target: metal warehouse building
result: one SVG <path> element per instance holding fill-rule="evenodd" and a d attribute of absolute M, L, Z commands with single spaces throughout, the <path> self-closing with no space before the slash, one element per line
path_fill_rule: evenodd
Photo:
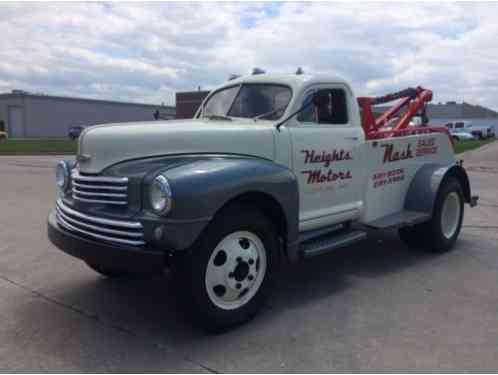
<path fill-rule="evenodd" d="M 498 113 L 488 108 L 478 105 L 473 105 L 465 102 L 459 103 L 452 101 L 449 102 L 436 104 L 427 104 L 427 115 L 430 119 L 431 123 L 443 125 L 450 122 L 465 120 L 470 122 L 474 125 L 479 125 L 494 126 L 495 132 L 498 131 Z"/>
<path fill-rule="evenodd" d="M 11 138 L 34 137 L 66 137 L 71 126 L 87 126 L 105 123 L 137 121 L 154 121 L 154 112 L 159 111 L 161 118 L 175 118 L 175 107 L 101 100 L 33 94 L 13 89 L 12 93 L 0 94 L 0 128 L 3 121 L 3 126 Z"/>

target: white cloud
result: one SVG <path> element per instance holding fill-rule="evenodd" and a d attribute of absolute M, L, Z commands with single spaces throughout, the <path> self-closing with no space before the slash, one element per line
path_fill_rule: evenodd
<path fill-rule="evenodd" d="M 0 8 L 0 89 L 4 91 L 16 88 L 46 93 L 162 103 L 174 103 L 174 91 L 214 86 L 225 80 L 230 73 L 246 73 L 256 66 L 265 68 L 268 72 L 293 72 L 300 65 L 308 72 L 339 74 L 352 83 L 358 95 L 375 94 L 420 84 L 433 89 L 436 101 L 464 100 L 489 106 L 498 109 L 498 71 L 497 67 L 498 4 L 452 3 L 305 3 L 181 3 L 65 3 L 23 4 L 1 3 Z"/>

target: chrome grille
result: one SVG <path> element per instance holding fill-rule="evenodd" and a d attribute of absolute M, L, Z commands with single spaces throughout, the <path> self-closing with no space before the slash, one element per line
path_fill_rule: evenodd
<path fill-rule="evenodd" d="M 57 222 L 62 226 L 71 231 L 79 233 L 98 239 L 110 242 L 129 245 L 140 246 L 145 244 L 142 223 L 136 222 L 107 219 L 84 214 L 69 207 L 60 199 L 56 202 L 56 212 Z"/>
<path fill-rule="evenodd" d="M 82 202 L 107 204 L 116 205 L 126 205 L 128 202 L 128 178 L 124 177 L 110 177 L 86 175 L 81 175 L 75 168 L 72 172 L 72 190 L 73 198 Z"/>

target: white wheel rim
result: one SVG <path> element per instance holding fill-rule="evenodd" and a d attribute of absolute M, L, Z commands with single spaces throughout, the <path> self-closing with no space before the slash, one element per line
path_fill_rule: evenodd
<path fill-rule="evenodd" d="M 456 192 L 452 192 L 446 196 L 445 200 L 443 204 L 442 212 L 441 217 L 441 223 L 443 235 L 448 239 L 454 235 L 457 230 L 459 222 L 461 209 L 459 196 Z"/>
<path fill-rule="evenodd" d="M 210 256 L 206 269 L 205 282 L 207 293 L 210 299 L 216 306 L 225 310 L 230 310 L 240 308 L 253 298 L 259 289 L 264 279 L 267 265 L 266 251 L 262 242 L 258 236 L 251 232 L 245 231 L 237 231 L 223 238 Z"/>

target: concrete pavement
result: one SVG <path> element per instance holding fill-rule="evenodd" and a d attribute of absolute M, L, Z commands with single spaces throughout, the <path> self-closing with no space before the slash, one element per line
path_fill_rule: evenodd
<path fill-rule="evenodd" d="M 280 282 L 268 305 L 254 321 L 224 334 L 210 337 L 192 327 L 177 307 L 168 275 L 138 280 L 115 281 L 100 277 L 81 262 L 56 250 L 46 239 L 46 215 L 53 205 L 56 193 L 53 168 L 59 157 L 0 157 L 0 333 L 0 370 L 151 371 L 188 371 L 199 372 L 260 371 L 455 370 L 497 370 L 498 363 L 498 141 L 465 156 L 465 165 L 469 169 L 474 191 L 481 196 L 479 207 L 470 210 L 467 205 L 463 231 L 455 250 L 447 254 L 433 255 L 410 251 L 397 239 L 396 233 L 375 233 L 364 243 L 285 268 Z"/>

